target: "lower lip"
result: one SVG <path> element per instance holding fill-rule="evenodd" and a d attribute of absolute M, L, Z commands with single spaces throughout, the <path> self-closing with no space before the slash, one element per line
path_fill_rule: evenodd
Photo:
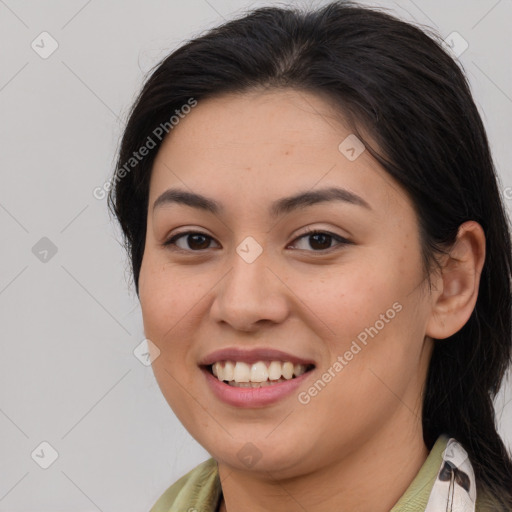
<path fill-rule="evenodd" d="M 248 408 L 261 407 L 275 403 L 293 393 L 311 374 L 312 370 L 292 379 L 286 381 L 257 388 L 232 386 L 224 382 L 219 380 L 206 369 L 202 368 L 204 374 L 209 385 L 216 397 L 230 405 L 243 408 Z"/>

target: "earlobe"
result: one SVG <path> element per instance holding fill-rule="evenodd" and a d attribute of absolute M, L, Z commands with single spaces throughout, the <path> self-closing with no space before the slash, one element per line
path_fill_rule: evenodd
<path fill-rule="evenodd" d="M 426 335 L 436 339 L 444 339 L 458 332 L 466 323 L 472 314 L 477 300 L 481 274 L 485 259 L 485 234 L 480 224 L 474 221 L 467 221 L 459 227 L 457 238 L 448 254 L 442 258 L 440 274 L 437 278 L 437 292 L 432 294 L 432 310 L 427 324 Z"/>

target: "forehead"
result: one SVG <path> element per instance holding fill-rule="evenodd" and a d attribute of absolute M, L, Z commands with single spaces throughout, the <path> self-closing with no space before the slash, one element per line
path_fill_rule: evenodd
<path fill-rule="evenodd" d="M 282 153 L 289 155 L 293 153 L 307 155 L 318 149 L 325 150 L 326 146 L 333 145 L 336 150 L 342 139 L 351 132 L 349 128 L 343 125 L 341 116 L 334 106 L 317 96 L 302 91 L 288 90 L 277 90 L 273 91 L 253 91 L 242 94 L 230 94 L 199 101 L 197 106 L 179 122 L 162 144 L 161 151 L 172 150 L 174 154 L 179 152 L 180 146 L 183 150 L 194 148 L 194 153 L 215 152 L 219 156 L 223 154 L 230 155 L 233 164 L 244 164 L 257 155 L 259 161 L 263 163 Z M 260 153 L 262 146 L 267 150 L 264 154 Z"/>
<path fill-rule="evenodd" d="M 350 159 L 341 151 L 358 140 L 333 105 L 324 98 L 303 91 L 280 90 L 228 95 L 199 101 L 197 106 L 177 124 L 163 142 L 155 160 L 151 177 L 150 204 L 167 188 L 176 185 L 194 191 L 202 191 L 203 195 L 236 198 L 242 201 L 268 203 L 272 196 L 281 197 L 294 192 L 334 186 L 340 186 L 361 196 L 369 203 L 382 201 L 389 203 L 390 199 L 408 201 L 403 191 L 376 161 L 364 147 L 354 147 L 359 155 Z"/>

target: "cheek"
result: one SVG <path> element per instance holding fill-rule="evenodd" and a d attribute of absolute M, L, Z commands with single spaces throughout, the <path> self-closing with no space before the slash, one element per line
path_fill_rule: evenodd
<path fill-rule="evenodd" d="M 403 284 L 398 274 L 388 267 L 384 270 L 385 266 L 359 260 L 353 264 L 341 265 L 328 271 L 319 270 L 319 279 L 306 279 L 298 274 L 294 280 L 294 291 L 302 300 L 312 314 L 314 330 L 320 338 L 331 343 L 335 349 L 341 350 L 348 340 L 354 339 L 359 333 L 378 322 L 380 327 L 382 314 L 394 319 L 397 306 L 393 309 L 394 303 L 403 301 Z"/>
<path fill-rule="evenodd" d="M 139 295 L 146 334 L 152 333 L 154 337 L 164 343 L 167 338 L 172 338 L 175 330 L 182 319 L 184 320 L 194 313 L 194 306 L 200 302 L 201 292 L 190 277 L 182 274 L 177 267 L 173 267 L 164 261 L 158 255 L 148 251 L 145 255 L 141 267 L 139 282 Z"/>
<path fill-rule="evenodd" d="M 406 377 L 407 371 L 403 372 L 403 367 L 413 370 L 417 365 L 422 346 L 427 310 L 422 285 L 421 263 L 418 254 L 408 255 L 406 251 L 396 255 L 388 247 L 388 252 L 382 251 L 349 263 L 329 273 L 328 277 L 317 280 L 297 280 L 298 292 L 310 310 L 314 312 L 312 329 L 323 341 L 328 352 L 327 368 L 342 355 L 350 368 L 351 382 L 360 380 L 351 370 L 369 372 L 370 368 L 394 380 L 394 374 Z M 368 373 L 369 380 L 375 381 L 375 377 Z"/>
<path fill-rule="evenodd" d="M 149 253 L 141 266 L 139 285 L 139 293 L 145 336 L 155 344 L 160 351 L 159 357 L 152 363 L 156 374 L 165 367 L 173 374 L 183 366 L 183 362 L 186 355 L 187 340 L 190 339 L 186 329 L 190 324 L 190 319 L 194 311 L 193 305 L 198 301 L 193 295 L 189 284 L 163 265 L 153 261 Z"/>
<path fill-rule="evenodd" d="M 191 288 L 162 265 L 153 264 L 149 253 L 141 268 L 139 283 L 139 294 L 142 312 L 145 336 L 158 347 L 159 355 L 152 361 L 152 369 L 163 396 L 171 408 L 187 428 L 187 419 L 191 414 L 189 397 L 183 390 L 192 387 L 192 364 L 189 349 L 191 336 L 189 331 L 190 327 L 191 303 L 194 298 L 186 291 Z"/>

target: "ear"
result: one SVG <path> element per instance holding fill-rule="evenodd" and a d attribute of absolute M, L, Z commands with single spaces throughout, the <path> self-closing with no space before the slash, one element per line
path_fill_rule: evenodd
<path fill-rule="evenodd" d="M 486 243 L 484 231 L 480 224 L 474 221 L 467 221 L 459 227 L 457 237 L 448 255 L 441 257 L 441 272 L 433 279 L 432 306 L 432 311 L 427 323 L 425 334 L 434 339 L 444 339 L 456 333 L 466 324 L 474 309 L 477 300 L 481 273 L 484 264 L 486 251 L 485 250 Z"/>

